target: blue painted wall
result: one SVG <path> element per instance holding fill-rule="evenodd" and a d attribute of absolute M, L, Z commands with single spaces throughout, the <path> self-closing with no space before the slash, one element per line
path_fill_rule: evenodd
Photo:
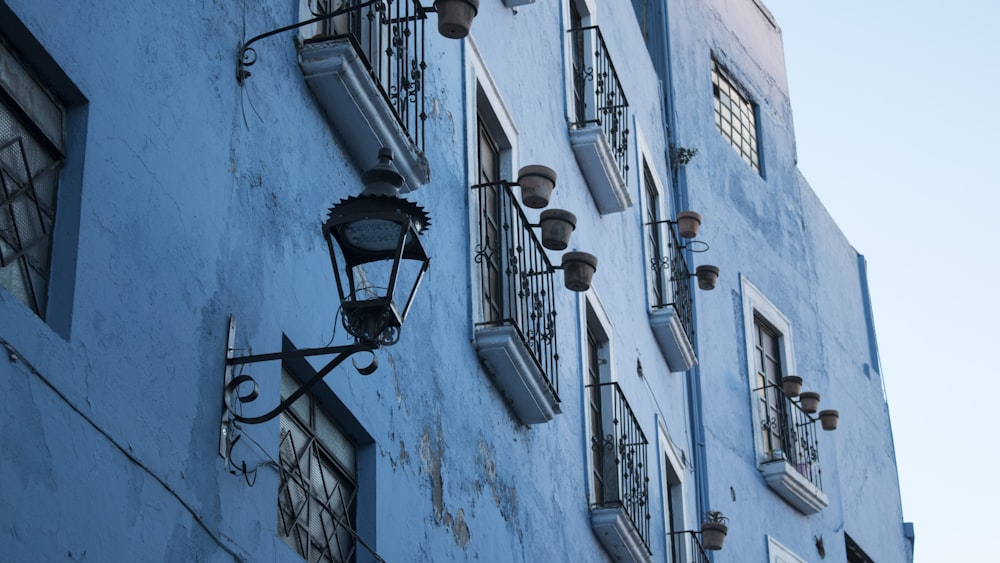
<path fill-rule="evenodd" d="M 746 560 L 766 560 L 768 534 L 809 562 L 821 558 L 815 542 L 821 538 L 829 560 L 845 560 L 843 533 L 847 533 L 876 561 L 912 561 L 912 546 L 905 540 L 891 430 L 877 362 L 862 260 L 841 232 L 795 166 L 795 141 L 778 24 L 758 1 L 739 2 L 680 0 L 669 3 L 675 133 L 679 145 L 699 148 L 699 154 L 683 171 L 683 187 L 691 207 L 705 214 L 704 237 L 712 242 L 711 260 L 724 269 L 714 294 L 700 296 L 697 307 L 701 364 L 697 369 L 703 391 L 701 410 L 706 432 L 707 469 L 710 504 L 732 518 L 727 547 Z M 745 323 L 741 282 L 747 278 L 792 322 L 796 367 L 807 388 L 822 392 L 822 408 L 839 408 L 841 425 L 837 431 L 820 433 L 820 452 L 823 486 L 831 504 L 817 515 L 804 516 L 767 488 L 756 466 L 748 380 Z M 726 68 L 756 106 L 762 173 L 752 170 L 718 132 L 713 121 L 711 66 L 713 58 Z"/>
<path fill-rule="evenodd" d="M 408 196 L 428 209 L 434 221 L 424 240 L 433 262 L 397 345 L 378 352 L 381 369 L 366 378 L 343 366 L 326 381 L 374 443 L 360 452 L 374 501 L 362 509 L 366 538 L 387 561 L 607 561 L 589 525 L 583 330 L 587 299 L 602 303 L 613 329 L 611 366 L 649 440 L 652 560 L 666 561 L 663 512 L 661 428 L 683 458 L 685 526 L 694 530 L 700 521 L 696 479 L 705 479 L 710 505 L 730 515 L 731 535 L 715 560 L 765 560 L 763 534 L 772 534 L 810 561 L 815 559 L 812 536 L 823 536 L 831 559 L 842 559 L 844 529 L 878 561 L 906 561 L 888 414 L 872 355 L 858 258 L 797 172 L 779 34 L 763 17 L 716 2 L 677 0 L 669 5 L 674 138 L 701 151 L 681 173 L 681 196 L 706 217 L 703 238 L 712 242 L 710 261 L 724 270 L 716 291 L 696 295 L 702 401 L 698 415 L 706 430 L 706 467 L 695 467 L 686 374 L 670 373 L 648 326 L 639 169 L 642 149 L 666 190 L 671 190 L 663 83 L 646 50 L 630 1 L 591 2 L 633 110 L 628 187 L 634 205 L 620 214 L 599 215 L 569 145 L 564 33 L 567 2 L 539 2 L 511 11 L 499 0 L 483 0 L 468 41 L 427 34 L 427 141 L 432 181 Z M 87 124 L 69 131 L 84 148 L 78 210 L 66 208 L 80 224 L 62 250 L 76 254 L 71 297 L 59 311 L 65 326 L 43 322 L 0 287 L 0 419 L 5 430 L 0 438 L 0 546 L 9 560 L 296 561 L 297 557 L 276 535 L 278 474 L 261 466 L 252 485 L 229 472 L 217 451 L 228 318 L 237 317 L 237 346 L 263 352 L 280 350 L 283 335 L 300 347 L 322 346 L 333 337 L 339 303 L 320 226 L 329 205 L 360 190 L 359 172 L 344 150 L 351 133 L 332 130 L 303 80 L 291 33 L 257 43 L 259 60 L 245 86 L 235 83 L 236 49 L 246 38 L 297 20 L 297 2 L 73 3 L 3 0 L 87 99 L 74 114 Z M 471 61 L 479 56 L 517 129 L 516 163 L 550 165 L 560 176 L 553 203 L 579 216 L 571 248 L 593 252 L 601 260 L 591 293 L 557 295 L 562 415 L 529 429 L 518 422 L 480 364 L 472 342 L 476 284 L 469 205 L 477 81 L 487 81 Z M 824 481 L 832 504 L 818 516 L 803 518 L 767 489 L 754 467 L 739 298 L 739 276 L 747 275 L 795 322 L 799 366 L 841 412 L 843 429 L 823 436 Z M 713 128 L 709 71 L 712 52 L 723 58 L 760 102 L 766 179 L 751 173 Z M 244 430 L 260 447 L 241 441 L 232 456 L 252 467 L 277 453 L 278 425 L 274 422 Z M 261 384 L 262 401 L 278 399 L 278 365 L 247 367 Z"/>

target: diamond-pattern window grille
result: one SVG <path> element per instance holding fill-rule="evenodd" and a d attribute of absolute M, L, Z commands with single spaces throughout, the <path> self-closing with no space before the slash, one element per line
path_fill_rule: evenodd
<path fill-rule="evenodd" d="M 62 161 L 62 146 L 56 146 L 32 119 L 32 108 L 24 108 L 8 94 L 4 85 L 0 83 L 0 284 L 10 291 L 40 316 L 45 316 L 49 278 L 53 225 L 55 220 L 58 174 Z M 40 86 L 27 76 L 23 68 L 17 67 L 18 72 L 4 80 L 12 82 L 17 78 L 22 100 L 34 101 L 44 97 L 48 105 L 45 109 L 51 115 L 51 100 Z M 4 48 L 0 53 L 5 57 L 11 56 Z M 61 119 L 61 110 L 57 108 L 57 118 Z M 6 62 L 19 65 L 15 60 Z"/>
<path fill-rule="evenodd" d="M 324 415 L 312 398 L 305 394 L 290 410 L 281 415 L 279 451 L 280 482 L 278 496 L 278 532 L 284 541 L 309 562 L 345 563 L 354 561 L 357 546 L 356 521 L 357 477 L 355 471 L 355 450 L 353 445 L 336 425 Z M 283 385 L 290 375 L 283 373 Z"/>

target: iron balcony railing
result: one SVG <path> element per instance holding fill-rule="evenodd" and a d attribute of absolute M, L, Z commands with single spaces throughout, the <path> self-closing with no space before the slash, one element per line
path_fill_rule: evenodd
<path fill-rule="evenodd" d="M 779 385 L 769 384 L 756 390 L 763 394 L 762 408 L 772 411 L 761 413 L 761 423 L 767 451 L 771 461 L 785 461 L 793 466 L 797 472 L 810 481 L 817 489 L 822 490 L 821 471 L 819 460 L 818 435 L 816 424 L 817 420 L 803 410 L 799 401 L 788 397 Z M 773 411 L 766 406 L 778 404 L 779 408 Z"/>
<path fill-rule="evenodd" d="M 697 532 L 692 530 L 686 531 L 670 532 L 673 556 L 672 561 L 683 561 L 689 563 L 710 563 L 708 555 L 701 543 Z"/>
<path fill-rule="evenodd" d="M 691 287 L 691 275 L 674 225 L 668 222 L 668 255 L 661 257 L 653 257 L 651 267 L 655 269 L 668 269 L 670 273 L 669 277 L 672 301 L 667 303 L 660 303 L 654 304 L 654 308 L 672 307 L 680 321 L 688 338 L 690 343 L 694 344 L 693 317 L 693 303 Z M 648 226 L 654 229 L 659 228 L 659 223 L 653 223 Z M 657 292 L 657 297 L 663 298 L 665 293 L 661 290 Z"/>
<path fill-rule="evenodd" d="M 629 104 L 598 25 L 567 30 L 572 44 L 573 62 L 573 83 L 575 121 L 570 125 L 576 129 L 592 124 L 600 126 L 617 163 L 620 176 L 627 184 L 628 166 Z"/>
<path fill-rule="evenodd" d="M 596 387 L 600 389 L 599 427 L 600 433 L 591 437 L 592 447 L 596 453 L 598 468 L 602 475 L 603 490 L 599 496 L 600 502 L 592 504 L 592 508 L 602 508 L 617 507 L 624 511 L 641 538 L 647 550 L 649 550 L 650 514 L 648 499 L 648 491 L 647 440 L 619 385 L 614 382 L 586 386 L 590 388 Z"/>
<path fill-rule="evenodd" d="M 316 0 L 313 14 L 318 16 L 351 6 L 358 6 L 357 10 L 320 22 L 320 35 L 308 41 L 318 41 L 339 38 L 349 39 L 362 59 L 373 81 L 377 85 L 396 118 L 417 148 L 423 152 L 424 145 L 426 113 L 425 109 L 424 80 L 427 66 L 425 62 L 425 22 L 428 16 L 418 0 L 378 0 L 371 2 L 364 0 Z"/>
<path fill-rule="evenodd" d="M 556 282 L 555 271 L 531 225 L 508 183 L 498 182 L 471 186 L 478 196 L 479 225 L 474 260 L 480 266 L 485 319 L 476 326 L 510 326 L 515 330 L 540 370 L 554 396 L 558 401 L 558 364 L 555 295 Z"/>

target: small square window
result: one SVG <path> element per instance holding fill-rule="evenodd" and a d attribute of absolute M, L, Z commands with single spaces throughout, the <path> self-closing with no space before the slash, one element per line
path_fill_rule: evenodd
<path fill-rule="evenodd" d="M 754 104 L 741 93 L 739 89 L 721 66 L 713 60 L 712 73 L 715 119 L 719 132 L 729 141 L 731 145 L 752 168 L 760 172 L 757 144 L 757 134 Z"/>

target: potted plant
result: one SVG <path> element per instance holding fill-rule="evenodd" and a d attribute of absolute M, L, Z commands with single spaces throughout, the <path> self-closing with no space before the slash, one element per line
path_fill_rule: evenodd
<path fill-rule="evenodd" d="M 677 217 L 677 223 L 679 236 L 685 238 L 695 238 L 701 223 L 701 216 L 699 213 L 692 211 L 681 211 Z"/>
<path fill-rule="evenodd" d="M 568 211 L 560 209 L 551 209 L 542 212 L 540 216 L 540 223 L 542 235 L 542 243 L 545 248 L 552 250 L 560 251 L 566 249 L 571 235 L 575 228 L 576 220 L 576 216 L 572 213 Z"/>
<path fill-rule="evenodd" d="M 820 399 L 820 394 L 816 392 L 802 392 L 799 396 L 801 409 L 806 413 L 812 414 L 817 412 Z"/>
<path fill-rule="evenodd" d="M 823 430 L 831 431 L 837 428 L 839 417 L 839 411 L 834 409 L 827 409 L 819 412 L 819 418 L 820 418 Z"/>
<path fill-rule="evenodd" d="M 800 376 L 792 375 L 787 375 L 782 378 L 782 389 L 785 395 L 790 398 L 798 397 L 800 393 L 802 384 L 802 379 Z"/>
<path fill-rule="evenodd" d="M 701 265 L 696 268 L 696 275 L 698 279 L 698 288 L 704 290 L 711 290 L 715 288 L 716 282 L 720 271 L 718 267 L 710 265 Z"/>
<path fill-rule="evenodd" d="M 445 37 L 455 39 L 462 39 L 468 35 L 473 19 L 477 14 L 480 0 L 435 0 L 434 7 L 438 16 L 438 29 L 440 34 Z"/>
<path fill-rule="evenodd" d="M 556 180 L 556 172 L 550 168 L 540 165 L 530 165 L 521 168 L 518 173 L 518 184 L 521 188 L 522 201 L 525 206 L 537 209 L 544 208 L 549 202 Z"/>
<path fill-rule="evenodd" d="M 704 516 L 704 520 L 702 524 L 702 543 L 704 548 L 708 550 L 721 550 L 728 531 L 728 518 L 719 511 L 707 511 Z"/>
<path fill-rule="evenodd" d="M 594 255 L 584 252 L 568 252 L 562 256 L 562 267 L 564 271 L 564 283 L 567 289 L 577 292 L 585 292 L 590 288 L 591 282 L 597 266 L 597 259 Z"/>

